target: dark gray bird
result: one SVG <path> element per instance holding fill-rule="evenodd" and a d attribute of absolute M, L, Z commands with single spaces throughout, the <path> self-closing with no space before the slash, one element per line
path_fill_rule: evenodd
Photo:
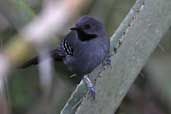
<path fill-rule="evenodd" d="M 63 62 L 70 71 L 75 74 L 79 76 L 82 76 L 91 72 L 108 56 L 110 44 L 109 39 L 106 34 L 103 26 L 102 23 L 95 19 L 89 16 L 83 16 L 76 22 L 75 26 L 70 29 L 71 30 L 68 34 L 63 40 L 58 47 L 50 52 L 51 55 L 54 60 L 62 60 Z M 22 67 L 26 67 L 33 64 L 37 64 L 39 62 L 38 61 L 37 57 L 36 57 L 24 64 Z M 92 92 L 93 87 L 89 87 Z"/>

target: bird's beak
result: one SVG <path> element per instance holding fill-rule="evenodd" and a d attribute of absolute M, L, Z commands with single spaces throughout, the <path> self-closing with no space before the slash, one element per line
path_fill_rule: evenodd
<path fill-rule="evenodd" d="M 79 30 L 79 28 L 77 27 L 71 27 L 70 30 Z"/>

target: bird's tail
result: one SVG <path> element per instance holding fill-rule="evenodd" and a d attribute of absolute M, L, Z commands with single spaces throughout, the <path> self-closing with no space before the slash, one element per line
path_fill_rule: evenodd
<path fill-rule="evenodd" d="M 62 54 L 62 53 L 59 49 L 56 49 L 52 50 L 50 53 L 49 51 L 50 55 L 54 61 L 62 61 L 63 56 L 64 58 L 64 54 Z M 18 67 L 21 68 L 26 68 L 33 65 L 37 65 L 39 63 L 38 56 L 35 57 L 29 60 L 20 66 Z"/>
<path fill-rule="evenodd" d="M 38 57 L 35 57 L 27 61 L 23 64 L 20 66 L 18 67 L 21 68 L 26 68 L 30 66 L 38 64 Z"/>

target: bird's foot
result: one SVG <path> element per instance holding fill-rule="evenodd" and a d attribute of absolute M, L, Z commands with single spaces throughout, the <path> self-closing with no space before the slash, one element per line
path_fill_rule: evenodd
<path fill-rule="evenodd" d="M 94 86 L 90 79 L 89 79 L 87 75 L 86 76 L 85 75 L 83 79 L 86 84 L 86 85 L 88 89 L 89 94 L 90 93 L 93 98 L 94 99 L 95 99 L 96 93 L 95 87 Z"/>
<path fill-rule="evenodd" d="M 94 86 L 90 87 L 88 87 L 88 91 L 91 95 L 93 98 L 94 100 L 96 96 L 96 91 Z"/>
<path fill-rule="evenodd" d="M 111 58 L 110 60 L 111 55 L 110 54 L 106 56 L 106 57 L 102 63 L 102 65 L 104 68 L 105 69 L 109 67 L 111 67 Z"/>

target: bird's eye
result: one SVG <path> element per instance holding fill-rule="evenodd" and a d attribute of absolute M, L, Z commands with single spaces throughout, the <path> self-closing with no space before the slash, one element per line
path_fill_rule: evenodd
<path fill-rule="evenodd" d="M 92 27 L 88 24 L 85 24 L 84 27 L 84 29 L 90 29 Z"/>

